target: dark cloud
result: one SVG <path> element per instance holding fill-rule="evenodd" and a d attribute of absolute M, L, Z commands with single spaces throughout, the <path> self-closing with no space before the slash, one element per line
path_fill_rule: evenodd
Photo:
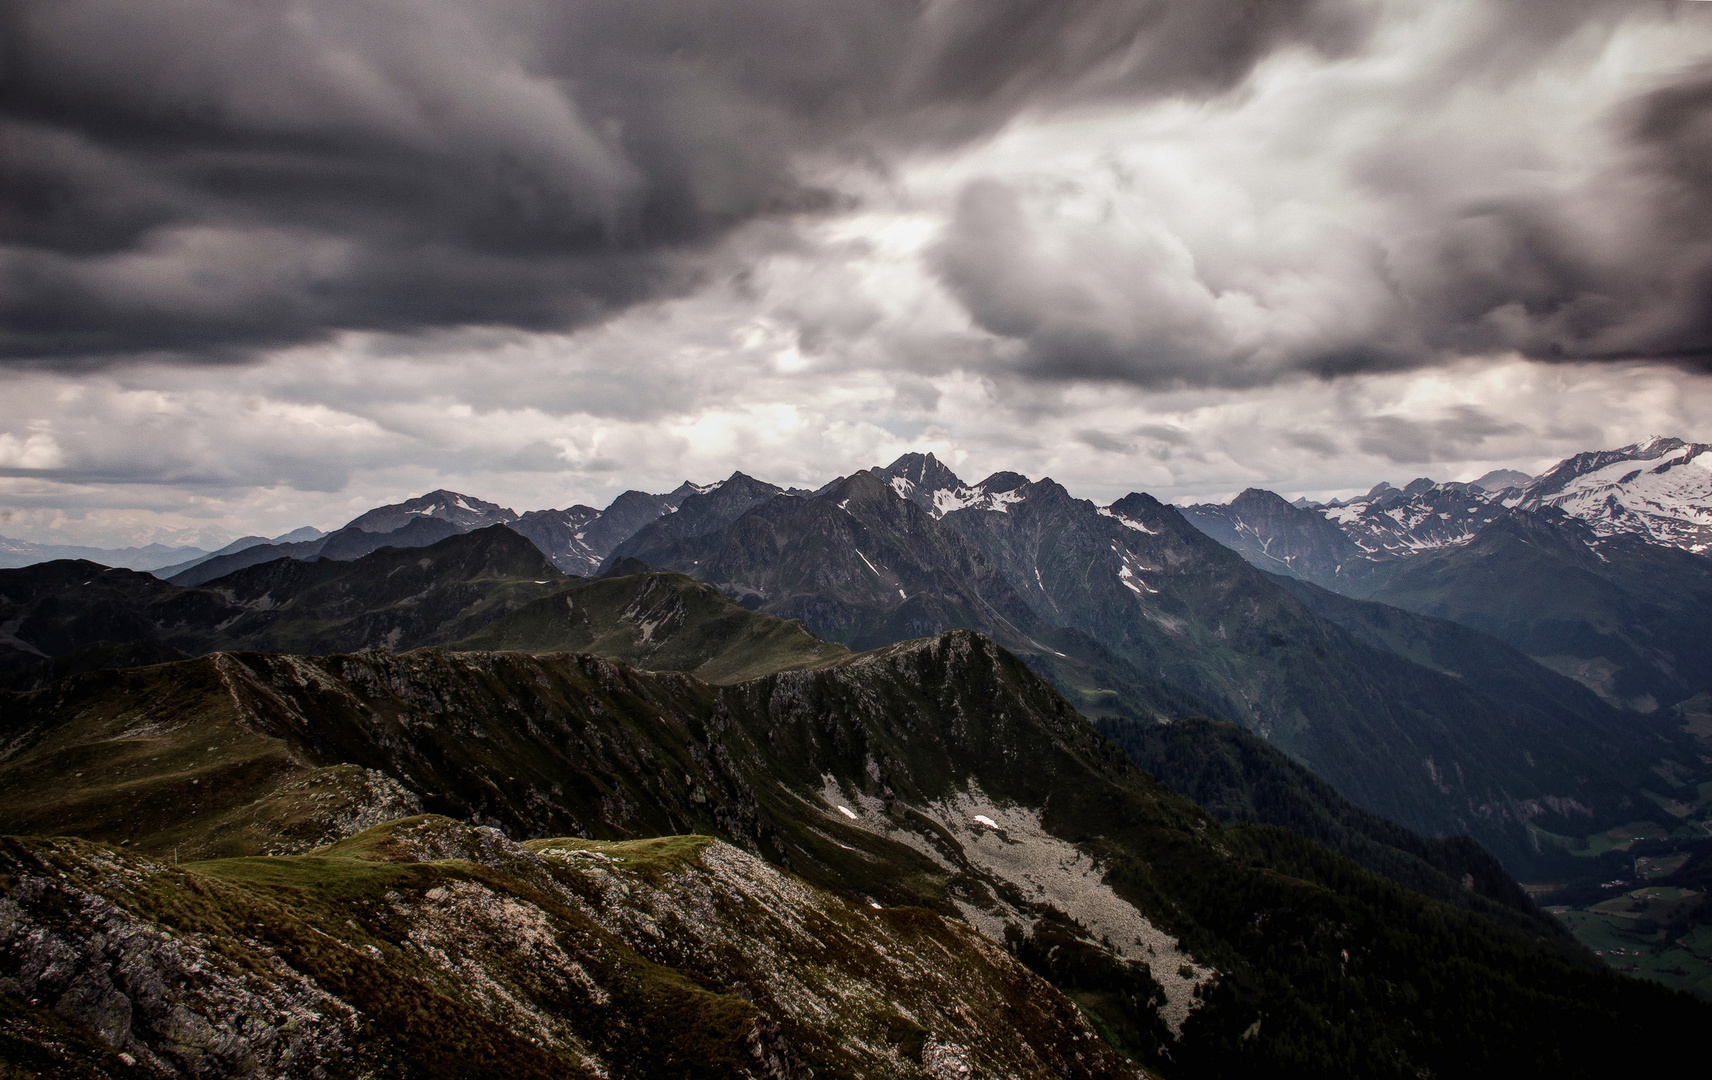
<path fill-rule="evenodd" d="M 404 331 L 451 324 L 574 327 L 641 300 L 687 289 L 699 278 L 694 254 L 745 220 L 826 209 L 832 197 L 800 180 L 794 165 L 805 151 L 866 152 L 974 137 L 1027 107 L 1150 94 L 1211 92 L 1233 85 L 1260 57 L 1288 42 L 1334 52 L 1361 35 L 1363 0 L 1247 0 L 1214 6 L 1185 0 L 512 0 L 161 0 L 9 0 L 0 11 L 0 207 L 0 356 L 31 359 L 175 352 L 220 357 L 351 328 Z"/>
<path fill-rule="evenodd" d="M 1511 349 L 1540 360 L 1665 360 L 1712 372 L 1712 70 L 1702 69 L 1632 102 L 1619 121 L 1630 155 L 1610 167 L 1595 189 L 1579 198 L 1506 199 L 1466 206 L 1440 229 L 1425 270 L 1411 281 L 1423 339 L 1436 346 L 1471 352 Z"/>

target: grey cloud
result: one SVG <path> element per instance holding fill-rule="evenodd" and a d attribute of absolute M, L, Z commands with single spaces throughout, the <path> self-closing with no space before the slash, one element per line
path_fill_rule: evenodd
<path fill-rule="evenodd" d="M 118 0 L 11 0 L 0 12 L 0 137 L 8 148 L 0 168 L 0 356 L 32 360 L 172 352 L 220 358 L 347 329 L 411 330 L 456 325 L 574 328 L 644 299 L 681 293 L 700 281 L 696 255 L 745 220 L 829 209 L 835 197 L 800 181 L 793 167 L 800 154 L 840 147 L 868 153 L 976 136 L 1030 106 L 1228 88 L 1273 48 L 1296 42 L 1333 53 L 1361 35 L 1363 0 L 1251 0 L 1216 6 L 1181 0 L 693 0 L 436 0 L 246 0 L 137 4 Z"/>
<path fill-rule="evenodd" d="M 1025 216 L 1015 191 L 994 180 L 979 180 L 967 186 L 934 257 L 941 278 L 983 328 L 1025 345 L 1017 364 L 1026 375 L 1052 379 L 1108 379 L 1157 386 L 1180 384 L 1243 384 L 1268 381 L 1274 373 L 1256 371 L 1247 349 L 1236 343 L 1214 313 L 1211 294 L 1176 253 L 1149 236 L 1109 242 L 1102 234 L 1081 236 L 1068 257 L 1048 250 Z"/>
<path fill-rule="evenodd" d="M 1394 415 L 1379 415 L 1361 418 L 1356 425 L 1360 433 L 1356 443 L 1362 450 L 1400 464 L 1423 464 L 1436 461 L 1474 458 L 1482 444 L 1492 437 L 1525 431 L 1522 425 L 1501 419 L 1477 407 L 1462 404 L 1437 420 L 1423 420 Z"/>
<path fill-rule="evenodd" d="M 1519 139 L 1511 157 L 1457 159 L 1458 137 L 1477 144 L 1484 135 L 1473 119 L 1447 119 L 1430 111 L 1438 101 L 1479 84 L 1521 80 L 1579 30 L 1613 27 L 1635 6 L 1596 0 L 1559 4 L 1500 0 L 1483 9 L 1484 24 L 1462 50 L 1450 49 L 1387 103 L 1392 127 L 1350 161 L 1360 196 L 1385 213 L 1362 242 L 1330 233 L 1286 251 L 1280 247 L 1194 252 L 1142 229 L 1125 238 L 1113 231 L 1038 224 L 1014 188 L 990 178 L 968 184 L 934 256 L 939 277 L 979 326 L 1011 345 L 1016 370 L 1036 380 L 1108 380 L 1152 388 L 1257 386 L 1301 374 L 1324 378 L 1415 368 L 1466 356 L 1514 352 L 1544 361 L 1661 361 L 1712 372 L 1712 69 L 1685 72 L 1616 110 L 1611 148 L 1584 145 L 1588 158 L 1562 176 L 1539 177 L 1543 155 Z M 1291 311 L 1293 289 L 1280 265 L 1304 279 L 1324 276 L 1323 295 Z M 1312 111 L 1291 116 L 1305 145 L 1312 145 Z M 1272 296 L 1252 283 L 1270 272 L 1285 286 Z M 1560 182 L 1584 170 L 1585 183 Z"/>
<path fill-rule="evenodd" d="M 1126 455 L 1134 453 L 1137 446 L 1095 429 L 1083 429 L 1076 432 L 1075 436 L 1079 441 L 1093 449 L 1109 454 Z"/>
<path fill-rule="evenodd" d="M 1288 444 L 1326 458 L 1336 457 L 1340 452 L 1339 448 L 1333 440 L 1324 434 L 1308 431 L 1293 431 L 1285 434 L 1284 439 Z"/>
<path fill-rule="evenodd" d="M 1511 349 L 1541 360 L 1661 360 L 1712 372 L 1712 68 L 1704 68 L 1631 102 L 1622 123 L 1632 157 L 1612 167 L 1595 205 L 1563 199 L 1502 200 L 1466 207 L 1441 229 L 1421 271 L 1408 279 L 1424 341 L 1465 352 Z M 1618 237 L 1588 218 L 1615 215 L 1627 223 Z"/>

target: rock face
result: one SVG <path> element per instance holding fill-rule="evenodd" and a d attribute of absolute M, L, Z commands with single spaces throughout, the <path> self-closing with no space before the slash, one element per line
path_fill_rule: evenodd
<path fill-rule="evenodd" d="M 965 1065 L 962 1076 L 1121 1077 L 1141 1074 L 1097 1038 L 1072 1005 L 1002 950 L 966 927 L 920 910 L 883 911 L 852 905 L 713 839 L 685 837 L 625 844 L 552 840 L 519 847 L 494 831 L 415 817 L 382 826 L 311 857 L 219 861 L 180 868 L 70 840 L 0 844 L 0 991 L 21 1004 L 7 1034 L 64 1020 L 78 1036 L 62 1067 L 85 1070 L 132 1065 L 141 1075 L 315 1077 L 344 1075 L 805 1077 L 825 1074 L 926 1077 Z"/>

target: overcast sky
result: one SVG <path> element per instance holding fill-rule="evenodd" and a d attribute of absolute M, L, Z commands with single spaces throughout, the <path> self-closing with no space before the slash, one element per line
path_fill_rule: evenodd
<path fill-rule="evenodd" d="M 1470 479 L 1496 466 L 1537 472 L 1566 455 L 1664 434 L 1712 442 L 1712 2 L 1662 0 L 155 0 L 0 0 L 0 534 L 56 543 L 220 542 L 245 533 L 337 526 L 365 508 L 444 486 L 526 511 L 746 472 L 780 484 L 810 484 L 929 449 L 972 481 L 1000 468 L 1052 478 L 1101 502 L 1137 489 L 1177 502 L 1227 498 L 1248 485 L 1320 498 L 1414 478 Z"/>

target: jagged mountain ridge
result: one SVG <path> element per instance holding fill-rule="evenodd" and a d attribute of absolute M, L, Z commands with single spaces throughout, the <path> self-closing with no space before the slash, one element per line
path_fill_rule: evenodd
<path fill-rule="evenodd" d="M 1588 524 L 1597 540 L 1625 535 L 1638 536 L 1657 544 L 1703 554 L 1712 544 L 1712 446 L 1657 437 L 1621 449 L 1576 454 L 1535 479 L 1510 471 L 1491 474 L 1472 484 L 1440 483 L 1421 477 L 1400 489 L 1382 481 L 1364 496 L 1322 504 L 1291 505 L 1298 514 L 1282 514 L 1259 488 L 1246 490 L 1229 503 L 1185 506 L 1184 514 L 1215 538 L 1240 551 L 1258 566 L 1292 574 L 1331 588 L 1333 579 L 1364 580 L 1380 564 L 1466 543 L 1516 507 L 1528 512 L 1551 508 Z M 1318 524 L 1318 517 L 1333 525 L 1348 543 L 1340 543 Z"/>
<path fill-rule="evenodd" d="M 503 524 L 531 540 L 562 572 L 586 576 L 594 574 L 612 549 L 650 521 L 673 512 L 686 496 L 710 491 L 719 485 L 698 486 L 687 482 L 665 496 L 627 490 L 603 510 L 579 504 L 562 509 L 530 511 L 520 515 L 508 508 L 444 489 L 396 504 L 373 508 L 328 535 L 307 527 L 273 540 L 249 537 L 185 562 L 154 568 L 155 576 L 186 586 L 201 585 L 235 571 L 284 557 L 310 562 L 321 558 L 349 561 L 385 547 L 423 547 L 452 535 Z"/>
<path fill-rule="evenodd" d="M 1363 642 L 1321 617 L 1150 497 L 1135 494 L 1106 508 L 1072 498 L 1056 483 L 1004 480 L 1002 507 L 952 509 L 936 520 L 928 509 L 945 489 L 917 485 L 906 500 L 882 469 L 812 499 L 776 495 L 712 532 L 672 540 L 652 525 L 625 545 L 640 558 L 705 581 L 765 612 L 802 620 L 815 634 L 859 648 L 961 625 L 988 632 L 1050 676 L 1066 630 L 1105 647 L 1131 672 L 1143 673 L 1267 734 L 1367 808 L 1431 834 L 1471 831 L 1518 867 L 1536 855 L 1533 822 L 1573 831 L 1585 820 L 1616 819 L 1651 761 L 1606 707 L 1560 717 L 1539 708 L 1509 708 L 1459 679 Z M 934 462 L 904 461 L 906 472 L 955 485 L 956 478 Z M 1568 682 L 1536 667 L 1533 678 Z"/>
<path fill-rule="evenodd" d="M 89 673 L 8 701 L 0 819 L 13 832 L 54 816 L 71 830 L 144 849 L 305 846 L 358 825 L 363 813 L 414 801 L 526 837 L 582 833 L 612 839 L 694 829 L 712 833 L 855 904 L 920 904 L 968 922 L 1069 992 L 1105 1035 L 1172 1075 L 1296 1071 L 1363 1077 L 1397 1066 L 1456 1074 L 1580 1075 L 1608 1065 L 1596 1055 L 1565 1055 L 1569 1033 L 1604 1016 L 1665 1045 L 1693 1027 L 1688 999 L 1565 964 L 1550 949 L 1420 898 L 1279 830 L 1223 829 L 1136 769 L 1021 664 L 978 636 L 960 632 L 718 689 L 589 657 L 423 652 L 320 658 L 226 654 L 135 671 Z M 430 976 L 408 938 L 426 888 L 393 880 L 366 892 L 348 885 L 339 847 L 304 862 L 265 860 L 202 870 L 201 895 L 221 898 L 220 876 L 264 882 L 314 917 L 328 905 L 318 881 L 360 901 L 345 928 L 325 933 L 405 975 Z M 694 930 L 650 913 L 674 904 L 629 889 L 603 895 L 653 963 L 694 954 Z M 492 858 L 439 847 L 406 859 L 473 859 L 486 889 L 541 903 L 480 871 Z M 111 786 L 116 797 L 51 781 L 74 768 Z M 88 893 L 92 875 L 61 847 L 45 850 Z M 1426 991 L 1436 1012 L 1431 1037 L 1408 1021 Z M 1490 1022 L 1496 1008 L 1517 1023 L 1502 1039 Z"/>
<path fill-rule="evenodd" d="M 1712 444 L 1688 443 L 1680 439 L 1659 437 L 1613 451 L 1580 454 L 1565 460 L 1526 486 L 1519 505 L 1529 509 L 1552 507 L 1587 522 L 1599 536 L 1639 535 L 1653 542 L 1698 553 L 1712 549 Z"/>
<path fill-rule="evenodd" d="M 1694 614 L 1712 600 L 1712 566 L 1705 557 L 1705 536 L 1712 519 L 1712 460 L 1707 445 L 1659 438 L 1619 449 L 1576 455 L 1526 484 L 1488 493 L 1475 485 L 1437 484 L 1422 479 L 1401 490 L 1381 484 L 1361 500 L 1297 507 L 1268 492 L 1246 491 L 1229 504 L 1185 507 L 1184 515 L 1199 528 L 1264 570 L 1290 575 L 1334 591 L 1452 620 L 1498 637 L 1562 674 L 1575 678 L 1618 707 L 1650 712 L 1712 689 L 1712 629 Z"/>

